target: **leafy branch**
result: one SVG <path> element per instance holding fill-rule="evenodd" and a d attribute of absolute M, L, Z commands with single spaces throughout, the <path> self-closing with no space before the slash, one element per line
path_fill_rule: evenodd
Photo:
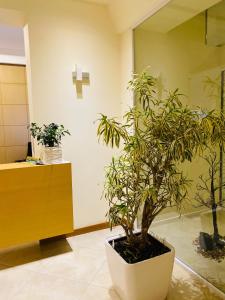
<path fill-rule="evenodd" d="M 192 110 L 182 103 L 182 94 L 177 90 L 171 92 L 163 99 L 159 98 L 157 91 L 157 79 L 147 73 L 135 74 L 133 80 L 129 82 L 129 88 L 136 94 L 137 104 L 124 115 L 123 122 L 119 122 L 102 114 L 100 119 L 97 134 L 100 140 L 112 147 L 122 147 L 122 154 L 117 158 L 113 158 L 111 164 L 107 167 L 104 194 L 109 204 L 109 210 L 108 214 L 111 225 L 121 225 L 126 232 L 128 243 L 141 246 L 146 245 L 148 231 L 155 217 L 164 209 L 169 206 L 175 206 L 180 208 L 183 201 L 188 195 L 188 188 L 190 181 L 185 177 L 180 169 L 181 164 L 186 161 L 192 161 L 195 156 L 206 148 L 207 144 L 216 145 L 223 145 L 225 140 L 225 131 L 224 118 L 218 113 L 214 111 L 205 112 L 200 109 Z M 141 235 L 137 237 L 133 232 L 135 219 L 143 206 L 142 215 Z"/>

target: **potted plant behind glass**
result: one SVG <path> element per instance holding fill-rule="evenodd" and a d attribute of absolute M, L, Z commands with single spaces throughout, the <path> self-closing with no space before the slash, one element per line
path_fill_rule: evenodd
<path fill-rule="evenodd" d="M 209 232 L 201 232 L 197 241 L 199 252 L 208 257 L 219 259 L 221 255 L 223 258 L 225 254 L 225 244 L 224 231 L 221 223 L 221 227 L 222 235 L 219 229 L 219 225 L 218 218 L 221 213 L 221 219 L 225 215 L 224 208 L 224 200 L 222 200 L 222 204 L 219 200 L 219 192 L 224 190 L 225 186 L 224 182 L 221 182 L 221 178 L 218 176 L 220 169 L 220 161 L 218 158 L 218 149 L 217 151 L 211 147 L 209 147 L 207 152 L 208 153 L 201 157 L 207 162 L 208 172 L 199 176 L 200 181 L 197 185 L 197 192 L 195 198 L 198 203 L 202 206 L 204 206 L 210 209 L 210 211 L 203 212 L 201 215 L 201 222 L 204 230 L 209 230 Z"/>
<path fill-rule="evenodd" d="M 204 148 L 208 140 L 213 143 L 223 139 L 224 125 L 218 113 L 212 112 L 205 113 L 199 110 L 195 111 L 182 104 L 178 90 L 171 93 L 164 99 L 160 99 L 156 89 L 158 80 L 145 72 L 139 75 L 135 75 L 129 85 L 136 95 L 137 104 L 124 115 L 124 123 L 117 122 L 115 119 L 102 115 L 100 119 L 97 134 L 103 140 L 106 145 L 122 147 L 122 154 L 117 158 L 113 158 L 111 163 L 107 168 L 104 195 L 109 204 L 109 210 L 108 215 L 111 226 L 121 225 L 125 233 L 123 237 L 116 237 L 109 239 L 106 243 L 107 258 L 112 279 L 115 288 L 123 300 L 161 300 L 166 298 L 171 278 L 174 260 L 174 248 L 166 242 L 158 240 L 148 233 L 151 225 L 156 216 L 166 207 L 175 205 L 180 208 L 182 201 L 186 197 L 189 181 L 183 174 L 180 167 L 186 161 L 191 161 L 198 151 Z M 142 210 L 141 232 L 134 232 L 135 222 L 140 210 Z"/>
<path fill-rule="evenodd" d="M 70 135 L 69 131 L 65 129 L 63 125 L 59 125 L 54 123 L 50 123 L 49 125 L 45 125 L 45 124 L 41 127 L 39 126 L 35 123 L 31 123 L 30 129 L 31 135 L 32 137 L 36 139 L 38 144 L 43 146 L 41 155 L 41 159 L 45 164 L 58 163 L 62 161 L 62 151 L 61 146 L 60 148 L 62 138 L 66 135 Z"/>

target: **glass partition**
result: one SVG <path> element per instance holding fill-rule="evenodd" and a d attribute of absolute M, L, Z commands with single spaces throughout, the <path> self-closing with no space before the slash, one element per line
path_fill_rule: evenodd
<path fill-rule="evenodd" d="M 162 93 L 165 91 L 179 89 L 183 95 L 182 100 L 193 108 L 201 107 L 206 110 L 224 110 L 225 46 L 206 43 L 206 33 L 207 24 L 206 11 L 210 11 L 206 0 L 200 13 L 196 13 L 195 9 L 188 7 L 188 0 L 185 5 L 178 5 L 179 1 L 171 1 L 169 4 L 134 30 L 135 64 L 135 73 L 140 72 L 148 67 L 151 73 L 159 78 Z M 225 179 L 225 156 L 222 149 L 209 149 L 202 157 L 198 156 L 192 163 L 186 163 L 182 170 L 192 181 L 189 196 L 183 204 L 181 214 L 174 208 L 168 208 L 161 214 L 152 227 L 152 231 L 162 238 L 166 238 L 176 249 L 176 257 L 186 264 L 196 272 L 225 293 L 225 239 L 225 193 L 224 189 Z M 215 194 L 214 200 L 210 195 L 212 184 L 210 173 L 215 172 L 213 183 Z M 216 241 L 216 247 L 212 247 L 212 243 Z"/>

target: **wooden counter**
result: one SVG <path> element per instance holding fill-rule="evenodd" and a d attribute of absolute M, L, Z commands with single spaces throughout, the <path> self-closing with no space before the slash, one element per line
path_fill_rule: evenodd
<path fill-rule="evenodd" d="M 15 163 L 11 164 L 4 164 L 0 165 L 0 248 L 3 248 L 19 244 L 48 238 L 68 233 L 73 231 L 72 187 L 71 168 L 71 163 L 65 163 L 50 165 L 36 166 L 29 163 Z"/>

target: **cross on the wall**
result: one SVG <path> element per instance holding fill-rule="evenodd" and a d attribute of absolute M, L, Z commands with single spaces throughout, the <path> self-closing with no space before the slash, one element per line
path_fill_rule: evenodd
<path fill-rule="evenodd" d="M 77 98 L 82 99 L 83 97 L 83 85 L 89 85 L 90 83 L 89 73 L 87 72 L 82 72 L 82 69 L 76 66 L 76 71 L 72 73 L 73 77 L 73 82 L 76 86 L 76 88 Z"/>

